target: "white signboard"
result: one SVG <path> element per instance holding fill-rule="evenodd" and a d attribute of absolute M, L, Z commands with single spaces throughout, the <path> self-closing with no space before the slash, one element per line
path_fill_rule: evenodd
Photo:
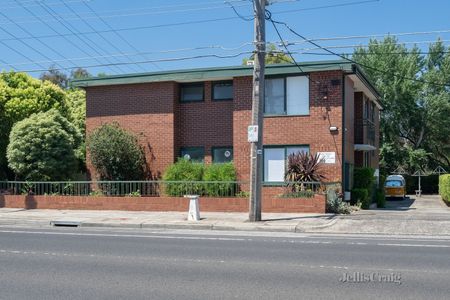
<path fill-rule="evenodd" d="M 258 142 L 258 126 L 256 125 L 252 125 L 248 126 L 248 142 L 255 143 L 253 142 Z"/>
<path fill-rule="evenodd" d="M 326 164 L 335 164 L 336 160 L 336 157 L 335 152 L 318 152 L 319 156 L 321 157 L 321 161 Z"/>

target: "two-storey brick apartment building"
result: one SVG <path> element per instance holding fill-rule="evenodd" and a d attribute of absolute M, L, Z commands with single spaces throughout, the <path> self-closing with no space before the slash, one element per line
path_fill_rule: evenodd
<path fill-rule="evenodd" d="M 207 163 L 234 162 L 240 180 L 248 180 L 250 171 L 250 146 L 247 140 L 247 129 L 251 119 L 252 81 L 252 67 L 240 66 L 124 75 L 78 80 L 73 83 L 87 91 L 87 133 L 104 123 L 117 122 L 123 127 L 138 134 L 145 149 L 150 169 L 155 177 L 160 176 L 169 164 L 173 163 L 178 157 L 187 157 Z M 321 153 L 324 158 L 327 180 L 343 182 L 347 191 L 351 190 L 353 166 L 369 166 L 378 169 L 379 125 L 380 104 L 378 93 L 357 65 L 344 61 L 304 62 L 298 67 L 294 65 L 271 65 L 266 68 L 266 95 L 264 109 L 264 155 L 263 177 L 265 182 L 283 182 L 286 158 L 291 153 L 301 150 Z M 88 166 L 94 178 L 94 170 Z"/>

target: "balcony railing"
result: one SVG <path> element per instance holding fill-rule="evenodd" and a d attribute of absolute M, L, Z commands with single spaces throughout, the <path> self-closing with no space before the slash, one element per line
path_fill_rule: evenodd
<path fill-rule="evenodd" d="M 376 134 L 375 125 L 371 120 L 367 119 L 356 119 L 355 122 L 355 144 L 369 144 L 373 145 L 375 144 Z"/>

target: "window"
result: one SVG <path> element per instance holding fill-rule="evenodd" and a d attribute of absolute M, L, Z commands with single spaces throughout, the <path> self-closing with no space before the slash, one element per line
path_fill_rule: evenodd
<path fill-rule="evenodd" d="M 290 154 L 300 152 L 309 152 L 309 146 L 279 146 L 275 147 L 264 147 L 264 182 L 284 182 L 285 176 L 287 159 Z"/>
<path fill-rule="evenodd" d="M 280 78 L 267 79 L 265 83 L 265 97 L 264 110 L 265 114 L 274 115 L 305 115 L 309 114 L 309 82 L 307 76 L 298 76 L 294 77 Z"/>
<path fill-rule="evenodd" d="M 284 114 L 285 110 L 284 105 L 284 100 L 285 94 L 284 87 L 285 81 L 284 83 L 284 78 L 278 78 L 276 79 L 270 79 L 265 81 L 265 104 L 264 106 L 266 114 Z"/>
<path fill-rule="evenodd" d="M 231 81 L 225 81 L 221 82 L 214 82 L 213 85 L 213 100 L 232 100 L 233 98 L 233 82 Z"/>
<path fill-rule="evenodd" d="M 204 84 L 202 83 L 191 83 L 187 84 L 183 84 L 181 85 L 180 94 L 180 100 L 181 102 L 202 101 L 204 100 Z"/>
<path fill-rule="evenodd" d="M 365 151 L 364 154 L 364 167 L 370 167 L 371 165 L 371 160 L 370 153 L 369 151 Z"/>
<path fill-rule="evenodd" d="M 184 148 L 181 148 L 180 153 L 182 158 L 193 161 L 194 162 L 203 162 L 204 160 L 204 148 L 202 147 L 188 147 Z"/>
<path fill-rule="evenodd" d="M 402 181 L 398 180 L 387 180 L 385 183 L 385 187 L 402 187 L 403 185 Z"/>
<path fill-rule="evenodd" d="M 371 104 L 371 116 L 370 114 L 371 118 L 371 121 L 374 122 L 375 120 L 375 105 L 372 101 Z"/>
<path fill-rule="evenodd" d="M 233 148 L 231 147 L 215 147 L 213 148 L 212 149 L 212 157 L 213 163 L 222 163 L 231 162 L 233 159 Z"/>

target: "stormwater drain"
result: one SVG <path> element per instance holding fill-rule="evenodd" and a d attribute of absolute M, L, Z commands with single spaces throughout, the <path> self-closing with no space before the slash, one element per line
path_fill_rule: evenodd
<path fill-rule="evenodd" d="M 77 221 L 52 221 L 51 220 L 50 225 L 57 227 L 79 227 L 81 224 L 81 222 Z"/>

